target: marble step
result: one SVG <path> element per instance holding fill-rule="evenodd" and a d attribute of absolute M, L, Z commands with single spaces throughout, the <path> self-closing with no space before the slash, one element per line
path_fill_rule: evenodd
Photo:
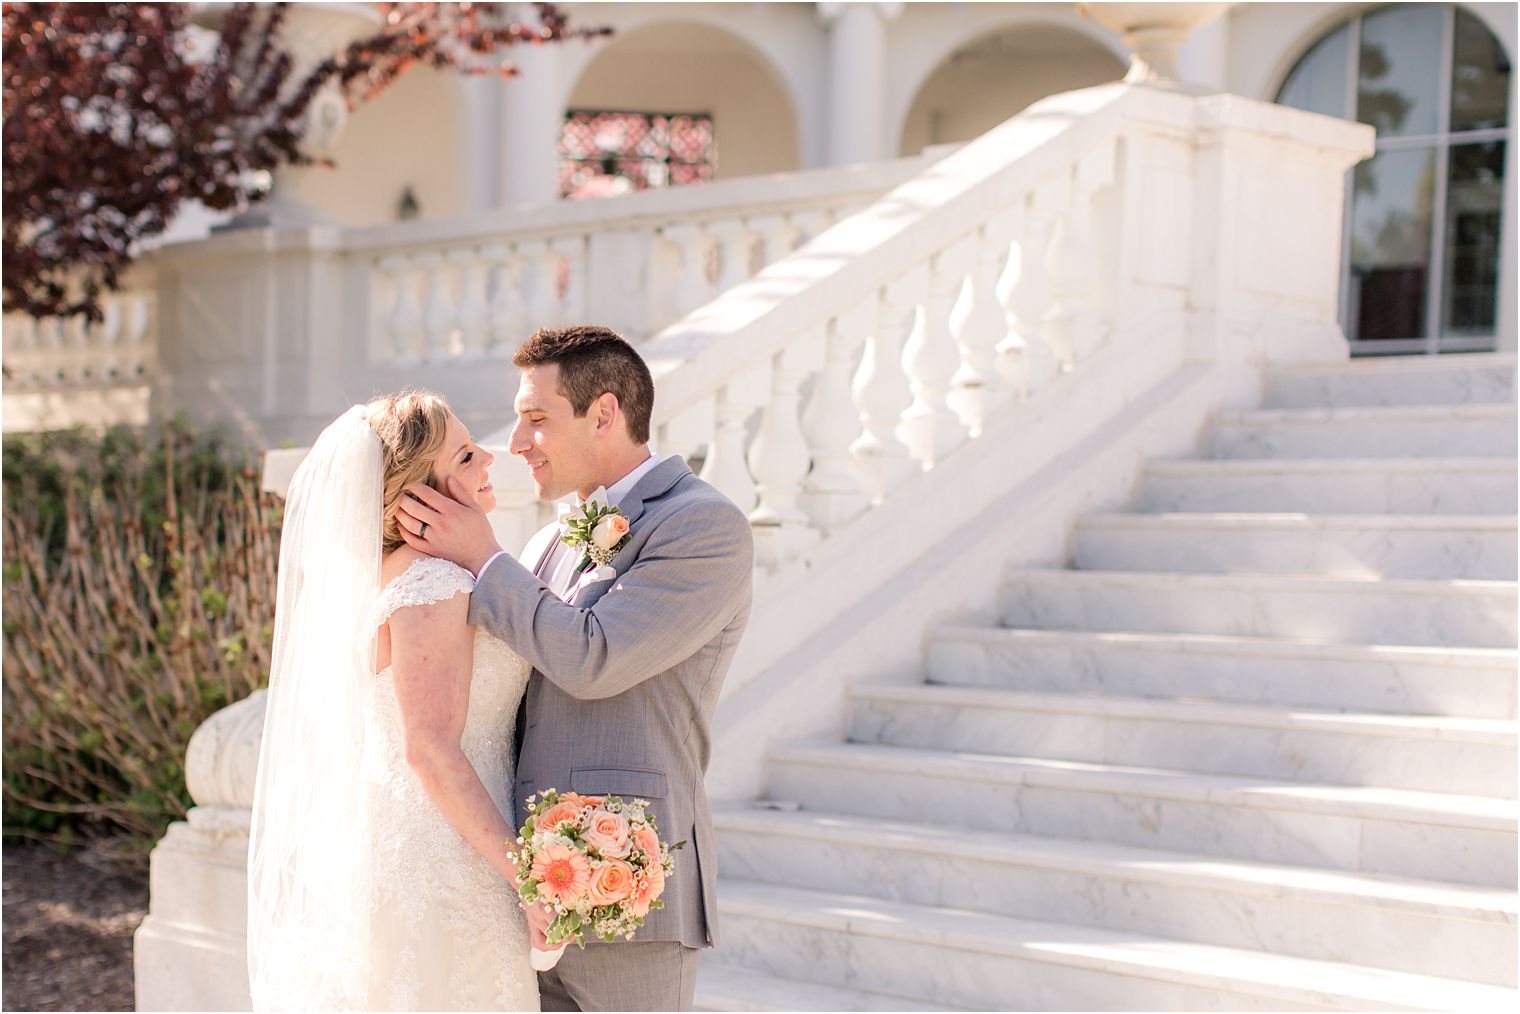
<path fill-rule="evenodd" d="M 1514 404 L 1515 395 L 1516 356 L 1502 354 L 1389 357 L 1331 364 L 1302 365 L 1268 370 L 1264 397 L 1269 406 L 1291 408 L 1493 403 Z"/>
<path fill-rule="evenodd" d="M 770 753 L 770 795 L 808 809 L 1012 832 L 1107 841 L 1150 848 L 1488 886 L 1513 887 L 1516 882 L 1516 803 L 1492 798 L 1291 782 L 1068 761 L 860 744 L 826 743 L 783 746 Z"/>
<path fill-rule="evenodd" d="M 1002 615 L 1004 626 L 1049 629 L 1148 631 L 1268 637 L 1346 644 L 1515 648 L 1517 589 L 1516 582 L 1457 580 L 1363 580 L 1310 576 L 1015 569 L 1004 582 Z"/>
<path fill-rule="evenodd" d="M 1341 514 L 1515 515 L 1519 509 L 1516 461 L 1512 458 L 1237 459 L 1161 460 L 1147 465 L 1143 486 L 1141 509 L 1158 512 L 1295 512 L 1318 515 Z"/>
<path fill-rule="evenodd" d="M 1073 565 L 1083 569 L 1206 572 L 1256 572 L 1318 574 L 1349 577 L 1517 579 L 1517 520 L 1503 516 L 1328 515 L 1212 513 L 1143 514 L 1118 513 L 1087 516 L 1077 523 Z"/>
<path fill-rule="evenodd" d="M 719 883 L 719 909 L 724 923 L 723 959 L 777 976 L 825 978 L 829 984 L 925 998 L 974 1009 L 1011 1010 L 1464 1010 L 1492 1008 L 1515 1000 L 1514 990 L 1447 979 L 1025 919 L 960 909 L 896 903 L 852 894 L 805 890 L 733 880 Z"/>
<path fill-rule="evenodd" d="M 1100 632 L 951 626 L 932 630 L 926 644 L 926 672 L 931 683 L 1017 690 L 1109 694 L 1125 697 L 1192 698 L 1228 702 L 1404 714 L 1504 719 L 1516 719 L 1516 650 L 1342 645 L 1222 635 L 1108 631 Z"/>
<path fill-rule="evenodd" d="M 918 686 L 858 686 L 851 691 L 850 736 L 854 742 L 934 749 L 951 747 L 971 752 L 1341 785 L 1377 786 L 1423 792 L 1456 792 L 1509 799 L 1516 794 L 1517 727 L 1514 721 L 1311 711 L 1268 706 L 922 685 Z"/>
<path fill-rule="evenodd" d="M 1210 436 L 1211 458 L 1305 458 L 1514 457 L 1517 450 L 1516 415 L 1514 407 L 1502 405 L 1458 405 L 1429 407 L 1259 410 L 1222 412 L 1215 416 Z"/>
<path fill-rule="evenodd" d="M 829 813 L 783 812 L 748 807 L 715 811 L 719 864 L 726 877 L 809 889 L 840 891 L 899 903 L 936 905 L 1232 947 L 1508 986 L 1515 985 L 1517 897 L 1513 891 L 1238 861 L 1099 842 L 991 832 Z"/>
<path fill-rule="evenodd" d="M 891 995 L 797 980 L 783 979 L 724 963 L 721 948 L 702 960 L 699 969 L 694 1009 L 701 1011 L 763 1012 L 797 1011 L 950 1011 L 959 1009 Z"/>

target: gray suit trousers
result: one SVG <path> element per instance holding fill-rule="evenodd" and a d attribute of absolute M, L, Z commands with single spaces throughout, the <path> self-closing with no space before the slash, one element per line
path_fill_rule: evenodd
<path fill-rule="evenodd" d="M 553 971 L 538 974 L 542 1011 L 690 1011 L 693 1005 L 700 951 L 675 941 L 622 941 L 610 944 L 589 938 L 583 951 L 571 944 Z"/>

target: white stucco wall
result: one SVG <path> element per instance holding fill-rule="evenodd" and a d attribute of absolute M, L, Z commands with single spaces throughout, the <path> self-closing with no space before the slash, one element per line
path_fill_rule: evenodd
<path fill-rule="evenodd" d="M 373 101 L 353 110 L 332 154 L 336 167 L 330 170 L 314 168 L 304 173 L 297 191 L 301 199 L 328 212 L 342 225 L 367 225 L 396 220 L 396 210 L 404 187 L 411 185 L 424 217 L 451 215 L 465 210 L 455 147 L 462 129 L 464 77 L 456 73 L 416 66 Z"/>
<path fill-rule="evenodd" d="M 1127 66 L 1105 46 L 1083 33 L 1047 23 L 1013 25 L 973 39 L 947 56 L 922 84 L 900 126 L 899 153 L 913 155 L 928 145 L 971 140 L 1046 95 L 1118 80 Z"/>

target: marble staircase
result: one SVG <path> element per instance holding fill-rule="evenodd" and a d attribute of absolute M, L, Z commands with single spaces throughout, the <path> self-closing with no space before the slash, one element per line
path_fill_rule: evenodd
<path fill-rule="evenodd" d="M 788 743 L 770 751 L 767 801 L 718 811 L 722 944 L 704 965 L 698 1002 L 710 1009 L 1512 1009 L 1516 1003 L 1517 641 L 1515 358 L 1452 355 L 1271 370 L 1260 409 L 1219 413 L 1201 443 L 1205 458 L 1150 462 L 1130 511 L 1077 519 L 1066 570 L 1007 569 L 996 627 L 938 627 L 925 633 L 923 683 L 853 686 L 845 742 Z"/>

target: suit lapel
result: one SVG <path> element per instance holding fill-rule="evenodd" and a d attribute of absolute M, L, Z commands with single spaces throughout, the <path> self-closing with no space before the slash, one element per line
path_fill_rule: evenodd
<path fill-rule="evenodd" d="M 629 492 L 618 504 L 619 511 L 629 522 L 631 528 L 645 511 L 646 502 L 655 500 L 669 492 L 681 479 L 692 474 L 684 459 L 675 456 L 662 460 L 635 484 Z M 570 591 L 566 596 L 566 601 L 576 604 L 581 604 L 577 601 L 585 589 L 597 583 L 591 580 L 595 567 L 577 575 Z"/>
<path fill-rule="evenodd" d="M 691 473 L 684 460 L 678 456 L 663 459 L 639 480 L 619 504 L 619 511 L 632 525 L 643 514 L 646 501 L 655 499 L 665 494 L 680 480 Z"/>

